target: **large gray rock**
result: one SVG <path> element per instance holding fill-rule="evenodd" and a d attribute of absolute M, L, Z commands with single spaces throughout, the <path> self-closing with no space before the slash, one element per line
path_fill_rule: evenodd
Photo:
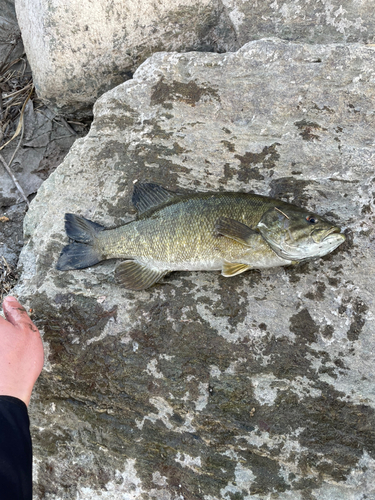
<path fill-rule="evenodd" d="M 40 188 L 25 219 L 26 244 L 21 255 L 22 278 L 16 292 L 31 310 L 44 338 L 48 358 L 30 407 L 35 457 L 35 498 L 52 499 L 245 499 L 353 499 L 375 496 L 375 413 L 374 264 L 375 52 L 372 47 L 332 45 L 316 46 L 265 40 L 250 43 L 234 54 L 156 53 L 139 68 L 132 79 L 105 94 L 95 105 L 95 118 L 89 135 L 75 143 L 67 158 Z M 59 272 L 53 267 L 66 240 L 63 224 L 64 212 L 78 213 L 107 226 L 120 225 L 135 216 L 130 200 L 134 181 L 155 181 L 171 189 L 252 191 L 281 198 L 325 215 L 345 230 L 348 241 L 327 257 L 298 267 L 253 272 L 226 279 L 216 272 L 173 273 L 161 284 L 142 292 L 129 292 L 113 283 L 114 260 L 87 270 Z"/>
<path fill-rule="evenodd" d="M 375 11 L 371 0 L 356 2 L 349 0 L 323 0 L 319 2 L 287 0 L 271 0 L 256 2 L 240 0 L 162 0 L 144 0 L 140 3 L 129 0 L 72 0 L 68 2 L 64 0 L 38 0 L 16 0 L 16 10 L 27 54 L 32 68 L 38 95 L 57 110 L 67 112 L 91 113 L 93 103 L 103 92 L 125 81 L 146 58 L 156 51 L 205 51 L 222 52 L 239 49 L 245 42 L 270 36 L 277 36 L 284 39 L 310 43 L 351 42 L 373 43 L 375 39 Z"/>
<path fill-rule="evenodd" d="M 76 0 L 72 1 L 58 0 L 52 3 L 48 0 L 42 0 L 36 3 L 32 0 L 16 0 L 16 11 L 26 50 L 33 72 L 34 80 L 39 96 L 60 112 L 91 114 L 93 105 L 97 98 L 107 90 L 129 79 L 137 67 L 154 52 L 162 50 L 176 51 L 222 51 L 238 48 L 235 42 L 235 32 L 231 24 L 225 23 L 227 17 L 223 6 L 220 2 L 208 0 L 146 0 L 140 2 L 117 0 Z"/>
<path fill-rule="evenodd" d="M 241 0 L 223 0 L 227 14 L 234 28 L 238 43 L 243 44 L 251 40 L 274 35 L 287 40 L 303 41 L 308 43 L 353 42 L 373 43 L 375 35 L 375 14 L 371 0 L 366 0 L 359 2 L 355 2 L 348 0 L 322 0 L 317 2 L 288 0 L 270 0 L 253 2 Z"/>

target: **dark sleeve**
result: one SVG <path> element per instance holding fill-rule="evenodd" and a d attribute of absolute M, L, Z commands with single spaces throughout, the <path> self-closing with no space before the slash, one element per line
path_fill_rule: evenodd
<path fill-rule="evenodd" d="M 1 500 L 32 500 L 32 447 L 29 426 L 29 419 L 26 404 L 17 398 L 9 396 L 0 396 L 0 496 Z"/>

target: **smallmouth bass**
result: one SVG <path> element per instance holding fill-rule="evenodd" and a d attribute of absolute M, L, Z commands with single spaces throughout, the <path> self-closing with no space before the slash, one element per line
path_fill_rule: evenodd
<path fill-rule="evenodd" d="M 116 267 L 115 274 L 116 281 L 127 289 L 140 290 L 148 288 L 172 271 L 221 270 L 223 276 L 231 277 L 250 269 L 259 269 L 288 265 L 309 259 L 321 257 L 331 252 L 345 241 L 345 235 L 341 233 L 339 228 L 315 214 L 285 202 L 260 195 L 230 192 L 209 192 L 178 194 L 167 190 L 161 186 L 149 183 L 137 183 L 134 187 L 132 201 L 138 212 L 138 219 L 114 229 L 108 229 L 81 216 L 70 214 L 65 214 L 65 229 L 68 236 L 73 242 L 63 248 L 56 266 L 60 271 L 90 267 L 106 259 L 119 258 L 127 259 Z"/>

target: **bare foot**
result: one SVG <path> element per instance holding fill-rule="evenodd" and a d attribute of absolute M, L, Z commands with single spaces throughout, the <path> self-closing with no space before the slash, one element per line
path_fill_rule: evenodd
<path fill-rule="evenodd" d="M 43 368 L 44 357 L 43 346 L 39 331 L 31 320 L 23 307 L 14 297 L 8 296 L 3 302 L 3 309 L 6 319 L 0 318 L 0 395 L 5 395 L 17 397 L 23 401 L 28 405 L 33 387 Z"/>

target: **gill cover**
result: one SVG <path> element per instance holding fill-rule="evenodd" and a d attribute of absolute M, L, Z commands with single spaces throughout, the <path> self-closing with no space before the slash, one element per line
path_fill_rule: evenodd
<path fill-rule="evenodd" d="M 345 240 L 345 236 L 340 233 L 340 229 L 329 222 L 314 214 L 304 209 L 288 205 L 280 204 L 280 206 L 276 206 L 267 211 L 262 217 L 257 227 L 265 240 L 280 257 L 293 260 L 303 260 L 323 256 L 332 251 Z"/>

